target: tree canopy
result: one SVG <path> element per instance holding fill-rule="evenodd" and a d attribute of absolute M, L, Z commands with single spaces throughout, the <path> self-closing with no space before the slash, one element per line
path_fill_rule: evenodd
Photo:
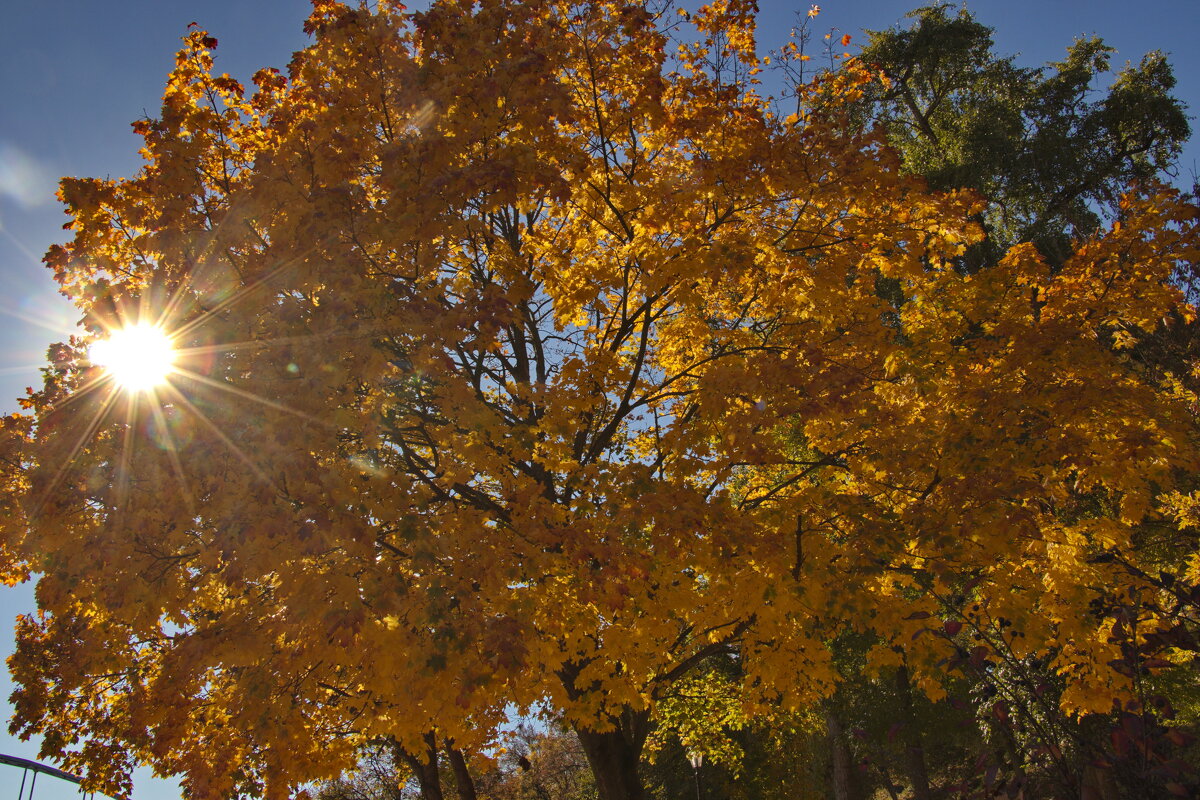
<path fill-rule="evenodd" d="M 1196 206 L 1152 179 L 1125 188 L 1111 225 L 1085 230 L 1062 258 L 1018 242 L 985 270 L 963 270 L 962 257 L 985 236 L 984 201 L 976 192 L 926 182 L 861 117 L 882 78 L 857 59 L 798 87 L 799 111 L 787 114 L 762 93 L 752 2 L 719 0 L 692 14 L 641 2 L 443 1 L 418 14 L 384 1 L 374 10 L 314 0 L 311 46 L 296 54 L 288 74 L 258 72 L 253 93 L 212 69 L 215 40 L 199 29 L 186 37 L 157 118 L 137 122 L 146 166 L 128 180 L 64 179 L 73 239 L 45 259 L 84 315 L 85 334 L 53 349 L 44 386 L 4 423 L 3 566 L 10 582 L 38 573 L 39 612 L 18 624 L 16 727 L 99 788 L 122 792 L 136 760 L 180 776 L 193 798 L 249 793 L 275 798 L 348 769 L 361 746 L 386 740 L 410 755 L 445 743 L 483 756 L 508 708 L 551 704 L 578 733 L 603 800 L 643 798 L 637 764 L 653 715 L 672 687 L 709 658 L 733 655 L 742 710 L 817 703 L 840 682 L 833 651 L 840 635 L 870 635 L 869 668 L 904 667 L 916 688 L 937 699 L 951 660 L 973 645 L 1053 661 L 1068 711 L 1105 711 L 1133 689 L 1097 597 L 1143 591 L 1163 552 L 1134 541 L 1151 524 L 1196 584 L 1196 392 L 1177 370 L 1149 370 L 1130 353 L 1171 319 L 1192 317 L 1174 278 L 1197 254 Z M 91 358 L 91 342 L 138 323 L 160 325 L 177 350 L 166 384 L 131 390 Z M 1176 625 L 1166 606 L 1139 619 L 1143 635 Z"/>
<path fill-rule="evenodd" d="M 991 31 L 964 9 L 937 3 L 911 12 L 911 27 L 871 32 L 859 57 L 887 77 L 868 90 L 867 115 L 886 126 L 889 142 L 901 152 L 906 168 L 925 177 L 933 189 L 973 188 L 986 198 L 989 207 L 982 217 L 989 240 L 973 250 L 972 266 L 997 260 L 1013 245 L 1031 241 L 1054 266 L 1070 256 L 1078 239 L 1092 235 L 1116 215 L 1120 197 L 1132 182 L 1160 177 L 1171 168 L 1190 132 L 1183 106 L 1171 93 L 1176 81 L 1164 54 L 1156 51 L 1112 74 L 1109 70 L 1114 49 L 1097 37 L 1079 38 L 1067 48 L 1065 59 L 1042 68 L 1018 68 L 1013 57 L 994 53 Z"/>

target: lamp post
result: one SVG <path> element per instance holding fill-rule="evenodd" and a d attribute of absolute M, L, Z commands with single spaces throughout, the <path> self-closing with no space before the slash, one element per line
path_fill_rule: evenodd
<path fill-rule="evenodd" d="M 695 779 L 696 791 L 696 800 L 701 800 L 699 770 L 703 760 L 703 753 L 697 752 L 688 752 L 688 759 L 693 769 Z"/>

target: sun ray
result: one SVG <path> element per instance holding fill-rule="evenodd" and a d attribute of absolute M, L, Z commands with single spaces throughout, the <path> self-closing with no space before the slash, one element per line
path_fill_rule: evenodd
<path fill-rule="evenodd" d="M 181 354 L 188 356 L 195 356 L 266 349 L 293 344 L 299 344 L 316 340 L 326 340 L 354 338 L 368 338 L 363 334 L 324 334 L 314 333 L 299 336 L 277 337 L 269 339 L 244 341 L 191 347 L 180 349 Z"/>
<path fill-rule="evenodd" d="M 95 413 L 83 433 L 74 444 L 53 478 L 48 484 L 42 496 L 36 500 L 30 513 L 30 517 L 36 517 L 44 506 L 55 489 L 59 486 L 67 471 L 83 448 L 86 442 L 92 438 L 97 430 L 103 422 L 119 393 L 114 386 Z"/>
<path fill-rule="evenodd" d="M 168 445 L 165 449 L 179 483 L 181 494 L 187 506 L 189 514 L 193 519 L 196 515 L 196 507 L 180 461 L 176 445 L 160 403 L 152 402 L 150 406 L 155 423 L 159 426 L 157 435 L 164 437 Z"/>
<path fill-rule="evenodd" d="M 228 307 L 273 278 L 299 260 L 295 259 L 290 263 L 284 263 L 260 278 L 234 292 L 231 296 L 220 301 L 212 309 L 205 309 L 201 304 L 202 317 L 206 318 L 212 314 Z M 185 294 L 195 284 L 198 265 L 185 272 L 183 281 L 166 304 L 161 319 L 168 319 L 176 308 L 182 305 Z M 237 218 L 256 236 L 266 250 L 270 246 L 246 219 L 230 213 L 222 216 L 209 231 L 214 239 L 219 237 L 223 228 L 228 225 L 235 224 L 231 221 Z M 230 257 L 225 263 L 241 278 L 242 274 Z M 193 326 L 190 322 L 186 327 L 179 330 L 180 335 L 190 332 Z"/>
<path fill-rule="evenodd" d="M 169 296 L 158 314 L 155 324 L 165 327 L 171 327 L 168 323 L 174 318 L 182 307 L 193 280 L 193 273 L 189 271 L 185 276 L 183 281 Z M 146 315 L 150 310 L 144 294 L 142 312 Z"/>
<path fill-rule="evenodd" d="M 10 308 L 0 307 L 0 314 L 11 317 L 27 324 L 35 326 L 59 335 L 68 337 L 77 332 L 77 327 L 57 325 L 47 322 L 43 315 L 31 314 L 21 311 L 17 311 Z M 44 361 L 33 366 L 37 367 L 44 366 Z"/>
<path fill-rule="evenodd" d="M 118 509 L 123 508 L 128 495 L 131 477 L 132 453 L 136 421 L 135 408 L 136 397 L 127 393 L 125 397 L 125 428 L 122 440 L 120 459 L 113 477 L 116 483 L 115 504 Z"/>
<path fill-rule="evenodd" d="M 36 252 L 27 245 L 10 230 L 7 226 L 0 222 L 0 232 L 11 241 L 11 242 L 33 265 L 42 261 L 42 255 Z"/>
<path fill-rule="evenodd" d="M 173 386 L 169 386 L 165 388 L 170 394 L 171 400 L 181 403 L 194 417 L 198 419 L 245 464 L 249 467 L 256 477 L 276 491 L 279 491 L 273 480 L 235 443 L 229 438 L 227 434 L 200 409 L 193 404 L 183 393 Z"/>
<path fill-rule="evenodd" d="M 175 335 L 179 338 L 184 338 L 218 313 L 229 308 L 292 267 L 293 263 L 285 263 L 270 271 L 266 274 L 236 291 L 231 296 L 220 301 L 210 308 L 201 307 L 202 313 L 194 319 L 179 326 L 175 331 Z"/>
<path fill-rule="evenodd" d="M 278 402 L 267 399 L 223 381 L 216 380 L 183 368 L 177 368 L 178 374 L 196 381 L 208 386 L 230 392 L 230 393 L 285 413 L 290 414 L 323 427 L 333 429 L 337 427 L 326 421 Z"/>
<path fill-rule="evenodd" d="M 19 374 L 28 374 L 32 371 L 46 367 L 44 360 L 39 363 L 30 363 L 18 366 L 4 367 L 0 367 L 0 376 L 4 375 Z"/>
<path fill-rule="evenodd" d="M 86 380 L 69 395 L 56 402 L 51 404 L 48 410 L 51 413 L 56 413 L 66 408 L 104 385 L 111 385 L 114 391 L 118 390 L 110 375 L 102 372 Z"/>

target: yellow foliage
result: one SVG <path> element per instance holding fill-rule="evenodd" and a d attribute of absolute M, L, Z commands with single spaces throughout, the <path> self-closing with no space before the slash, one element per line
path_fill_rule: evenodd
<path fill-rule="evenodd" d="M 1021 654 L 1057 652 L 1073 709 L 1095 711 L 1126 688 L 1109 671 L 1110 633 L 1085 615 L 1095 587 L 1122 579 L 1096 557 L 1129 547 L 1133 528 L 1160 513 L 1195 528 L 1198 502 L 1174 483 L 1197 463 L 1193 397 L 1135 370 L 1128 346 L 1170 313 L 1189 313 L 1169 279 L 1173 262 L 1197 257 L 1196 219 L 1185 202 L 1159 186 L 1130 197 L 1122 225 L 1087 243 L 1054 275 L 1030 247 L 971 277 L 954 268 L 966 245 L 979 240 L 977 197 L 928 194 L 872 133 L 854 129 L 839 112 L 877 77 L 853 61 L 804 89 L 801 113 L 782 119 L 754 87 L 753 2 L 716 1 L 691 18 L 694 36 L 677 54 L 640 2 L 440 2 L 411 15 L 398 4 L 356 8 L 321 0 L 306 24 L 314 39 L 284 74 L 259 72 L 254 95 L 213 70 L 211 38 L 189 35 L 156 120 L 142 122 L 144 169 L 131 179 L 63 181 L 74 239 L 46 256 L 62 288 L 86 315 L 87 339 L 60 345 L 26 416 L 3 421 L 3 578 L 11 583 L 38 572 L 40 615 L 20 622 L 15 724 L 99 788 L 118 791 L 135 759 L 181 775 L 196 799 L 243 791 L 273 797 L 346 768 L 358 745 L 382 736 L 414 744 L 434 728 L 466 751 L 486 749 L 507 710 L 549 700 L 576 727 L 604 731 L 631 717 L 687 718 L 686 692 L 725 728 L 769 702 L 794 710 L 829 694 L 839 679 L 827 644 L 845 630 L 877 634 L 876 664 L 896 664 L 900 646 L 919 686 L 936 698 L 952 632 L 940 615 L 951 611 Z M 181 348 L 169 387 L 123 394 L 86 357 L 88 341 L 147 314 L 161 320 Z M 709 655 L 738 648 L 741 677 L 713 687 L 683 677 Z M 900 285 L 898 309 L 877 291 L 882 279 Z M 688 745 L 709 747 L 703 731 L 679 728 Z"/>

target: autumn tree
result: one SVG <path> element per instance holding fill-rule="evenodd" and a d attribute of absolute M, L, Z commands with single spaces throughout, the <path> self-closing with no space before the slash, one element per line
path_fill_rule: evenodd
<path fill-rule="evenodd" d="M 284 74 L 260 71 L 254 94 L 212 69 L 215 40 L 199 30 L 188 35 L 157 118 L 138 122 L 146 165 L 129 180 L 64 179 L 61 190 L 75 237 L 46 256 L 56 278 L 84 315 L 84 334 L 53 349 L 44 384 L 4 426 L 4 563 L 9 581 L 38 573 L 39 612 L 18 623 L 16 730 L 43 736 L 43 753 L 89 775 L 89 786 L 122 792 L 135 761 L 181 776 L 191 797 L 278 796 L 349 769 L 364 745 L 384 740 L 413 755 L 448 742 L 465 755 L 487 752 L 508 709 L 550 704 L 577 733 L 603 800 L 642 800 L 639 760 L 658 704 L 707 658 L 735 654 L 741 711 L 818 704 L 839 681 L 829 646 L 847 631 L 879 637 L 865 657 L 875 669 L 905 668 L 913 688 L 937 698 L 954 637 L 936 620 L 950 610 L 1021 657 L 1053 652 L 1068 709 L 1103 709 L 1130 691 L 1104 620 L 1085 613 L 1099 590 L 1127 585 L 1129 572 L 1094 556 L 1123 545 L 1168 496 L 1180 508 L 1196 501 L 1180 477 L 1197 466 L 1193 390 L 1130 364 L 1124 337 L 1190 311 L 1169 279 L 1178 262 L 1196 256 L 1195 208 L 1153 182 L 1123 198 L 1119 223 L 1097 231 L 1052 266 L 1034 246 L 1017 246 L 990 269 L 966 275 L 958 261 L 982 235 L 973 192 L 930 193 L 877 135 L 853 123 L 858 105 L 879 77 L 856 62 L 800 88 L 799 113 L 784 115 L 759 90 L 753 2 L 722 0 L 689 15 L 652 2 L 440 1 L 421 14 L 387 2 L 372 10 L 317 0 L 306 28 L 314 37 Z M 154 325 L 170 343 L 158 382 L 142 356 L 118 359 L 93 341 L 150 342 Z M 893 281 L 904 303 L 879 296 L 880 281 Z"/>
<path fill-rule="evenodd" d="M 1163 54 L 1155 52 L 1118 71 L 1109 69 L 1113 50 L 1097 37 L 1077 39 L 1063 60 L 1038 68 L 1022 68 L 993 49 L 992 32 L 966 10 L 941 3 L 914 10 L 908 27 L 871 32 L 860 57 L 889 78 L 865 93 L 864 118 L 885 127 L 907 170 L 919 174 L 937 189 L 971 188 L 980 192 L 987 204 L 980 216 L 987 238 L 970 248 L 960 267 L 971 271 L 991 268 L 1015 244 L 1034 244 L 1053 269 L 1085 239 L 1123 215 L 1121 194 L 1131 182 L 1174 177 L 1175 158 L 1190 132 L 1182 105 L 1171 93 L 1176 80 Z M 991 652 L 997 663 L 958 659 L 978 687 L 971 697 L 957 698 L 983 704 L 980 711 L 997 742 L 1006 740 L 1000 757 L 1010 776 L 1044 783 L 1030 788 L 1036 794 L 1051 793 L 1047 781 L 1070 793 L 1100 763 L 1122 779 L 1121 796 L 1160 792 L 1180 775 L 1161 753 L 1132 770 L 1132 760 L 1113 751 L 1111 743 L 1127 737 L 1129 710 L 1105 716 L 1115 728 L 1106 731 L 1102 718 L 1080 721 L 1059 712 L 1055 687 L 1063 688 L 1044 658 L 1016 658 L 1002 648 Z M 1169 598 L 1170 611 L 1152 616 L 1174 618 L 1170 637 L 1178 653 L 1194 647 L 1200 621 L 1191 600 L 1188 562 L 1195 531 L 1169 523 L 1169 516 L 1147 518 L 1124 548 L 1111 547 L 1094 558 L 1128 561 L 1126 579 L 1110 594 L 1098 590 L 1090 612 L 1138 617 L 1135 607 Z M 1176 311 L 1153 328 L 1110 332 L 1109 345 L 1125 350 L 1128 362 L 1159 381 L 1177 381 L 1195 391 L 1196 319 Z M 1144 664 L 1187 672 L 1187 658 L 1168 665 L 1154 645 L 1133 647 L 1142 654 L 1134 658 L 1125 637 L 1120 669 L 1155 684 Z M 1162 695 L 1142 689 L 1142 699 L 1131 701 L 1140 731 L 1160 725 L 1155 708 L 1173 714 Z M 1195 299 L 1195 263 L 1181 262 L 1171 280 Z M 1083 494 L 1075 506 L 1089 512 L 1100 499 Z M 883 295 L 897 299 L 894 286 L 883 284 Z M 1139 739 L 1142 753 L 1157 747 Z M 1179 749 L 1162 741 L 1158 749 Z"/>

